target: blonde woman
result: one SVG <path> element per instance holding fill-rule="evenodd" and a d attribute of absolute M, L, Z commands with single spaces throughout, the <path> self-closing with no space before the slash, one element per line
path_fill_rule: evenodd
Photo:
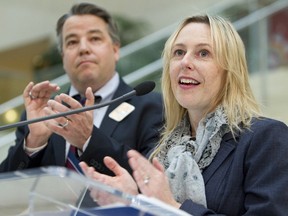
<path fill-rule="evenodd" d="M 96 172 L 82 163 L 81 166 L 86 175 L 105 183 L 132 194 L 138 194 L 137 186 L 144 195 L 155 197 L 175 207 L 180 208 L 193 215 L 211 215 L 215 214 L 228 215 L 287 215 L 288 192 L 287 188 L 288 180 L 288 128 L 284 123 L 274 120 L 262 117 L 248 82 L 248 73 L 243 42 L 234 28 L 229 21 L 217 16 L 204 15 L 190 17 L 184 20 L 177 30 L 171 36 L 166 43 L 163 54 L 164 64 L 162 80 L 162 88 L 165 107 L 166 123 L 162 135 L 162 140 L 150 156 L 151 163 L 134 150 L 128 151 L 129 163 L 133 171 L 133 178 L 110 157 L 104 159 L 105 165 L 115 173 L 115 177 L 110 177 Z"/>

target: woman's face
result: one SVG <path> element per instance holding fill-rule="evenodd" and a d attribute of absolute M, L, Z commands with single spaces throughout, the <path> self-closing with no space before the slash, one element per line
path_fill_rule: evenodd
<path fill-rule="evenodd" d="M 188 110 L 190 116 L 197 115 L 197 119 L 201 119 L 204 113 L 212 109 L 212 103 L 220 90 L 222 86 L 221 85 L 224 74 L 223 70 L 217 65 L 210 35 L 210 28 L 207 24 L 199 23 L 189 23 L 181 30 L 172 47 L 172 54 L 170 62 L 170 74 L 172 90 L 179 104 Z"/>

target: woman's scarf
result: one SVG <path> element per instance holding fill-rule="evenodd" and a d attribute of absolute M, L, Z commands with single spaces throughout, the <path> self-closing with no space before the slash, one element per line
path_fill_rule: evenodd
<path fill-rule="evenodd" d="M 196 133 L 196 140 L 193 139 L 191 135 L 191 129 L 188 115 L 184 118 L 168 138 L 158 154 L 157 157 L 164 166 L 167 174 L 172 192 L 177 202 L 183 203 L 186 199 L 190 199 L 196 203 L 206 206 L 205 186 L 202 174 L 203 169 L 210 165 L 220 147 L 221 140 L 224 134 L 226 134 L 229 130 L 227 122 L 227 117 L 224 112 L 223 108 L 220 105 L 215 112 L 211 113 L 205 118 L 200 121 Z"/>

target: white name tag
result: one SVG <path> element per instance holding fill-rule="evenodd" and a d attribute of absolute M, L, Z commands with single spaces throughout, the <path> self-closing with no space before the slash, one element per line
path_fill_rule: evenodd
<path fill-rule="evenodd" d="M 135 108 L 134 106 L 126 102 L 124 102 L 121 104 L 110 113 L 109 116 L 110 118 L 118 122 L 122 121 L 122 120 L 130 114 Z"/>

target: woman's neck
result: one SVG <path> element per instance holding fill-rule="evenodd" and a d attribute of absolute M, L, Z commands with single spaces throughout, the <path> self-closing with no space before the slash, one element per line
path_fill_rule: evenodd
<path fill-rule="evenodd" d="M 191 131 L 192 137 L 196 137 L 196 133 L 198 126 L 199 123 L 203 117 L 202 113 L 197 115 L 196 113 L 195 115 L 194 111 L 192 115 L 192 113 L 188 111 L 190 126 L 191 124 Z"/>

